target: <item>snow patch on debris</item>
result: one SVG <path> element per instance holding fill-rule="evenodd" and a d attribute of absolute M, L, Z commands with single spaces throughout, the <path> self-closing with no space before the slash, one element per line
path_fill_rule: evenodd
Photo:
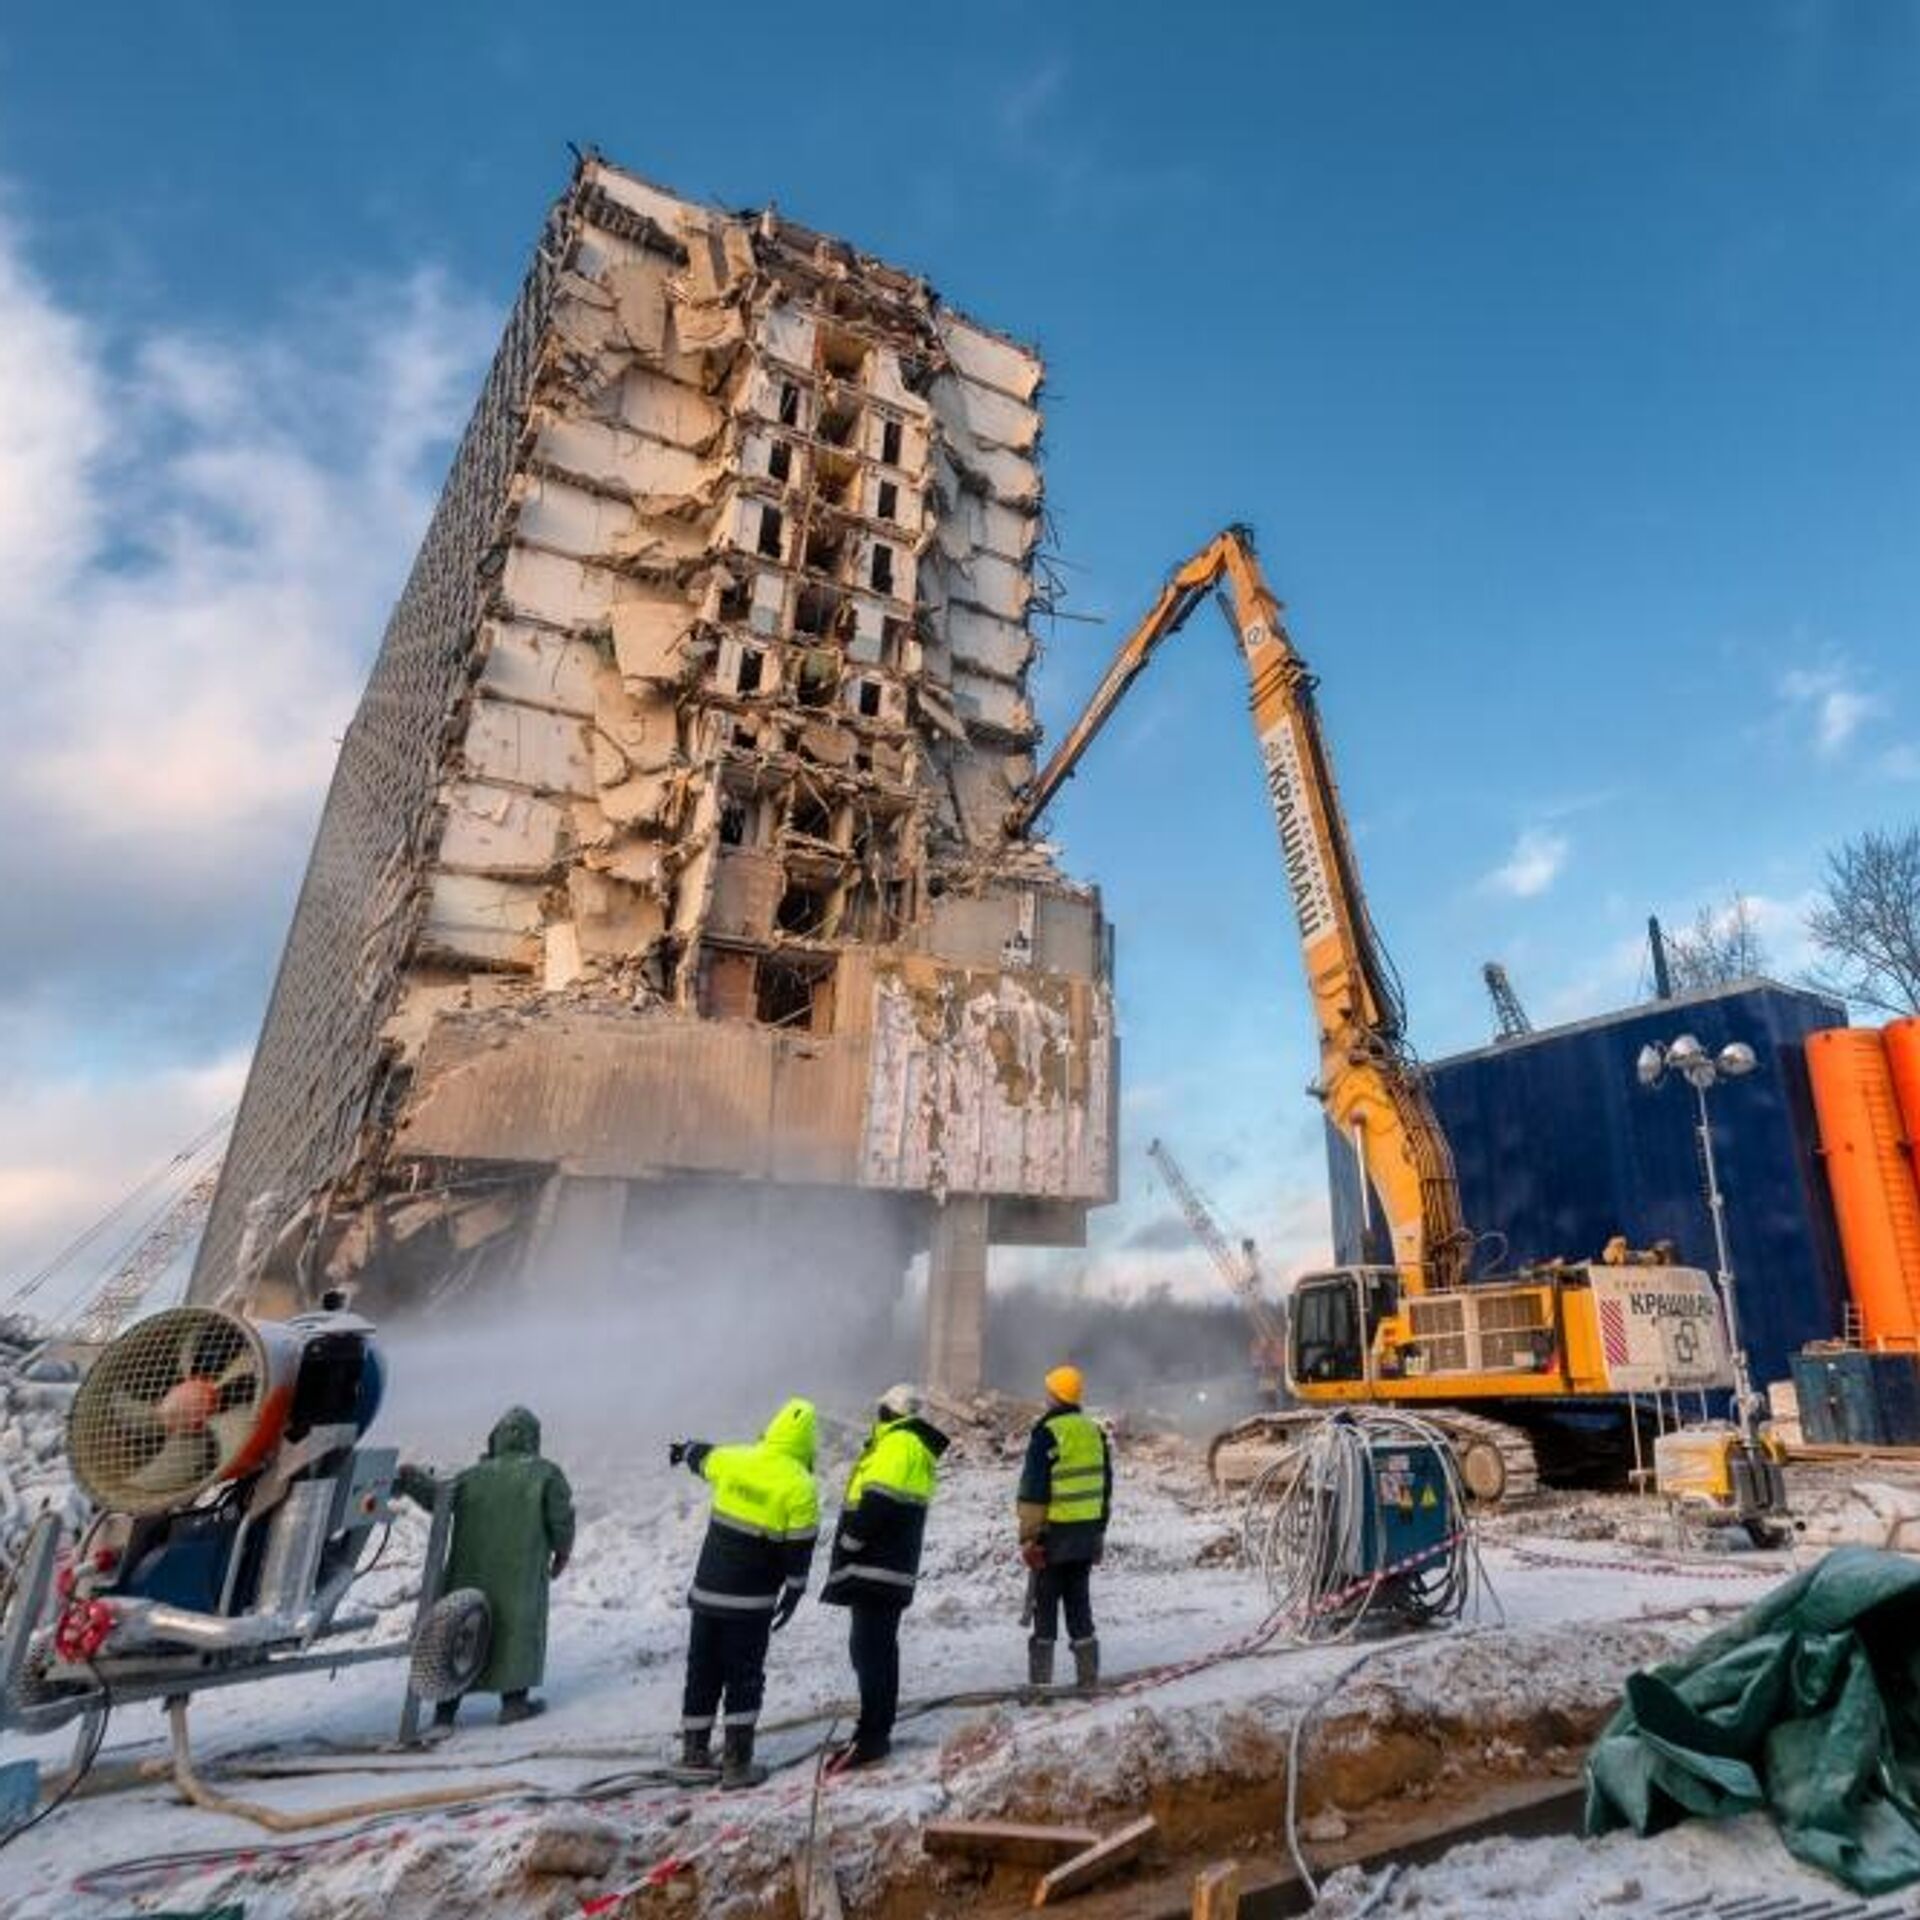
<path fill-rule="evenodd" d="M 86 1503 L 68 1474 L 65 1452 L 66 1421 L 77 1381 L 74 1369 L 58 1361 L 33 1357 L 42 1340 L 39 1332 L 22 1321 L 0 1320 L 0 1562 L 9 1561 L 40 1512 L 58 1512 L 71 1529 L 85 1517 Z"/>
<path fill-rule="evenodd" d="M 1438 1861 L 1397 1874 L 1385 1896 L 1371 1906 L 1381 1876 L 1351 1867 L 1328 1878 L 1316 1915 L 1345 1920 L 1360 1913 L 1419 1916 L 1421 1920 L 1482 1920 L 1482 1916 L 1524 1916 L 1526 1920 L 1592 1920 L 1616 1912 L 1626 1916 L 1664 1911 L 1671 1902 L 1698 1897 L 1709 1888 L 1720 1903 L 1756 1895 L 1835 1899 L 1840 1889 L 1790 1857 L 1768 1820 L 1755 1816 L 1723 1822 L 1691 1822 L 1647 1840 L 1621 1831 L 1591 1841 L 1570 1836 L 1531 1840 L 1488 1839 L 1455 1848 Z"/>
<path fill-rule="evenodd" d="M 1804 1537 L 1809 1544 L 1824 1547 L 1853 1544 L 1920 1554 L 1920 1489 L 1877 1481 L 1857 1481 L 1829 1490 L 1803 1509 Z"/>

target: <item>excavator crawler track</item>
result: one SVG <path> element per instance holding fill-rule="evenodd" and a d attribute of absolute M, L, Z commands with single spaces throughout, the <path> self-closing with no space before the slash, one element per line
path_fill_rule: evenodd
<path fill-rule="evenodd" d="M 1520 1427 L 1452 1408 L 1407 1408 L 1446 1435 L 1453 1448 L 1467 1491 L 1479 1508 L 1512 1505 L 1537 1493 L 1542 1479 L 1532 1439 Z M 1215 1436 L 1208 1448 L 1208 1467 L 1215 1486 L 1224 1492 L 1240 1492 L 1281 1464 L 1309 1430 L 1327 1417 L 1327 1409 L 1306 1408 L 1256 1415 Z"/>

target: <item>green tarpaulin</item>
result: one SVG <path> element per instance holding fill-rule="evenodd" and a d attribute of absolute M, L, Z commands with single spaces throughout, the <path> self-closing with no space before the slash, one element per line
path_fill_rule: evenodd
<path fill-rule="evenodd" d="M 1683 1659 L 1630 1677 L 1625 1703 L 1601 1735 L 1587 1763 L 1586 1829 L 1591 1835 L 1624 1825 L 1648 1835 L 1690 1816 L 1710 1818 L 1766 1810 L 1794 1855 L 1864 1894 L 1882 1894 L 1920 1878 L 1920 1561 L 1873 1549 L 1846 1546 L 1796 1577 Z"/>

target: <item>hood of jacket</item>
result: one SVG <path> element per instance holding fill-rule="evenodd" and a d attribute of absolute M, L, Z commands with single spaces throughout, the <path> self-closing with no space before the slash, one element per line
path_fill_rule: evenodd
<path fill-rule="evenodd" d="M 522 1406 L 513 1406 L 496 1423 L 489 1436 L 487 1450 L 488 1457 L 510 1455 L 537 1455 L 540 1449 L 541 1431 L 539 1421 L 532 1412 Z"/>
<path fill-rule="evenodd" d="M 792 1458 L 810 1471 L 814 1465 L 817 1433 L 817 1416 L 814 1404 L 807 1399 L 796 1397 L 787 1401 L 772 1418 L 762 1436 L 762 1444 Z"/>
<path fill-rule="evenodd" d="M 912 1434 L 924 1445 L 935 1459 L 940 1458 L 951 1445 L 950 1437 L 919 1415 L 911 1415 L 896 1419 L 884 1419 L 875 1424 L 874 1435 L 876 1439 L 890 1432 L 903 1430 Z"/>

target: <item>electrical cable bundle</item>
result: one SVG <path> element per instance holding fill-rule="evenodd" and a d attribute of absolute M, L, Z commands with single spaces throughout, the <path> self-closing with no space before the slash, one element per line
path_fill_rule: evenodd
<path fill-rule="evenodd" d="M 1488 1589 L 1469 1515 L 1468 1498 L 1451 1445 L 1441 1429 L 1415 1415 L 1391 1409 L 1346 1408 L 1315 1424 L 1252 1484 L 1241 1522 L 1245 1552 L 1265 1577 L 1283 1636 L 1300 1643 L 1349 1639 L 1373 1615 L 1378 1624 L 1427 1625 L 1461 1617 L 1476 1587 Z M 1378 1489 L 1378 1453 L 1398 1447 L 1431 1449 L 1446 1484 L 1449 1529 L 1438 1544 L 1398 1565 L 1393 1564 L 1387 1534 L 1388 1505 Z"/>

